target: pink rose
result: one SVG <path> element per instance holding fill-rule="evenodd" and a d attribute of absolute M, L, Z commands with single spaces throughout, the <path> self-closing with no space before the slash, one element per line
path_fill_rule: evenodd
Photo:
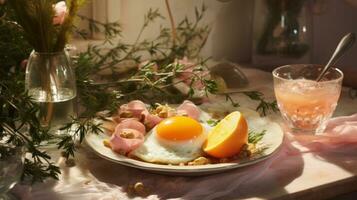
<path fill-rule="evenodd" d="M 207 77 L 208 79 L 209 72 L 207 71 L 194 71 L 194 68 L 198 65 L 194 63 L 187 59 L 187 57 L 182 58 L 184 59 L 176 60 L 175 62 L 184 66 L 183 69 L 183 71 L 178 78 L 183 81 L 186 85 L 188 85 L 190 84 L 192 79 L 194 76 L 193 74 L 195 74 L 201 77 Z M 202 81 L 196 81 L 193 86 L 196 89 L 203 89 L 204 85 L 200 82 Z"/>
<path fill-rule="evenodd" d="M 20 63 L 20 67 L 25 70 L 27 66 L 28 61 L 29 60 L 25 59 Z M 1 1 L 2 0 L 0 0 L 0 1 Z"/>
<path fill-rule="evenodd" d="M 56 3 L 54 7 L 55 13 L 55 17 L 53 19 L 53 24 L 55 25 L 59 25 L 63 24 L 63 23 L 65 19 L 65 17 L 67 13 L 67 7 L 65 1 L 61 1 L 57 3 Z"/>

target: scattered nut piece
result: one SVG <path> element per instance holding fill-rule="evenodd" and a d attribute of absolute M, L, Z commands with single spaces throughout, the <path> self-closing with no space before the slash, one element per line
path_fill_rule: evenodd
<path fill-rule="evenodd" d="M 158 113 L 158 116 L 162 118 L 167 118 L 168 114 L 168 112 L 164 111 L 162 111 Z"/>
<path fill-rule="evenodd" d="M 167 105 L 156 104 L 158 105 L 157 107 L 153 112 L 153 114 L 157 114 L 156 115 L 162 118 L 165 118 L 170 117 L 170 116 L 174 110 L 175 109 L 173 109 L 169 106 L 166 104 Z"/>
<path fill-rule="evenodd" d="M 135 136 L 133 132 L 126 130 L 123 131 L 119 133 L 120 137 L 128 139 L 133 139 Z"/>
<path fill-rule="evenodd" d="M 103 145 L 109 148 L 111 148 L 111 146 L 109 140 L 105 139 L 104 141 L 103 139 Z"/>
<path fill-rule="evenodd" d="M 254 145 L 245 144 L 242 148 L 242 149 L 239 154 L 238 157 L 239 158 L 250 158 L 254 149 L 255 149 Z"/>
<path fill-rule="evenodd" d="M 146 196 L 147 194 L 146 188 L 145 188 L 143 183 L 141 182 L 139 182 L 135 184 L 134 187 L 135 192 L 141 196 Z"/>
<path fill-rule="evenodd" d="M 248 151 L 252 152 L 250 153 L 253 154 L 257 151 L 257 148 L 255 144 L 248 144 L 247 152 Z"/>
<path fill-rule="evenodd" d="M 208 158 L 204 157 L 200 157 L 198 158 L 197 158 L 191 162 L 188 163 L 189 166 L 197 165 L 201 165 L 210 164 L 211 162 Z"/>
<path fill-rule="evenodd" d="M 148 196 L 150 192 L 148 188 L 141 182 L 136 182 L 138 183 L 128 185 L 126 189 L 126 193 L 127 192 L 129 196 L 139 196 L 143 197 Z"/>
<path fill-rule="evenodd" d="M 249 144 L 244 144 L 241 149 L 243 152 L 243 150 L 247 150 L 249 148 Z"/>
<path fill-rule="evenodd" d="M 120 112 L 119 116 L 122 118 L 129 118 L 133 117 L 133 114 L 131 112 L 127 111 L 122 111 L 124 112 Z"/>

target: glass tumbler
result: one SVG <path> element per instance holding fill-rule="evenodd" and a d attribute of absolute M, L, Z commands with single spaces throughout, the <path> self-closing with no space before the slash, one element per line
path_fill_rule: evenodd
<path fill-rule="evenodd" d="M 314 134 L 322 132 L 326 126 L 326 122 L 332 115 L 336 107 L 341 91 L 343 74 L 338 68 L 331 68 L 319 82 L 315 81 L 323 69 L 323 66 L 308 64 L 299 64 L 295 65 L 287 65 L 277 68 L 273 71 L 275 96 L 282 116 L 285 122 L 293 133 L 301 133 Z"/>

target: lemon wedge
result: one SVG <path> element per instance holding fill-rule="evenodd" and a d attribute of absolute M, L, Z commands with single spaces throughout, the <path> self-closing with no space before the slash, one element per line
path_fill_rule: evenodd
<path fill-rule="evenodd" d="M 218 158 L 227 158 L 239 153 L 243 145 L 247 144 L 248 138 L 248 126 L 246 121 L 243 115 L 238 111 L 236 111 L 231 113 L 224 118 L 210 131 L 205 142 L 203 146 L 203 151 L 209 155 Z"/>

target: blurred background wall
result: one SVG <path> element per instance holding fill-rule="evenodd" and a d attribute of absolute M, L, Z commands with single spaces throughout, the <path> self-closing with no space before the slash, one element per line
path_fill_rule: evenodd
<path fill-rule="evenodd" d="M 252 55 L 252 29 L 254 5 L 254 0 L 171 0 L 170 2 L 176 23 L 181 20 L 186 16 L 193 20 L 195 6 L 199 7 L 204 3 L 208 8 L 204 22 L 210 24 L 213 28 L 208 41 L 202 53 L 205 56 L 212 56 L 216 59 L 227 59 L 241 63 L 250 63 Z M 311 63 L 326 63 L 338 42 L 343 35 L 348 32 L 357 32 L 357 0 L 311 0 L 313 13 L 312 18 L 313 29 L 311 49 Z M 120 39 L 129 42 L 134 41 L 139 30 L 143 22 L 143 15 L 151 8 L 158 8 L 163 15 L 167 18 L 167 13 L 164 0 L 93 0 L 82 10 L 82 14 L 92 17 L 101 21 L 120 21 L 123 27 L 123 38 Z M 350 68 L 357 68 L 357 45 L 341 61 L 338 65 Z M 149 38 L 158 34 L 158 28 L 160 25 L 169 26 L 168 21 L 163 20 L 159 20 L 144 32 L 143 37 Z M 94 35 L 94 38 L 100 39 L 100 35 Z"/>

